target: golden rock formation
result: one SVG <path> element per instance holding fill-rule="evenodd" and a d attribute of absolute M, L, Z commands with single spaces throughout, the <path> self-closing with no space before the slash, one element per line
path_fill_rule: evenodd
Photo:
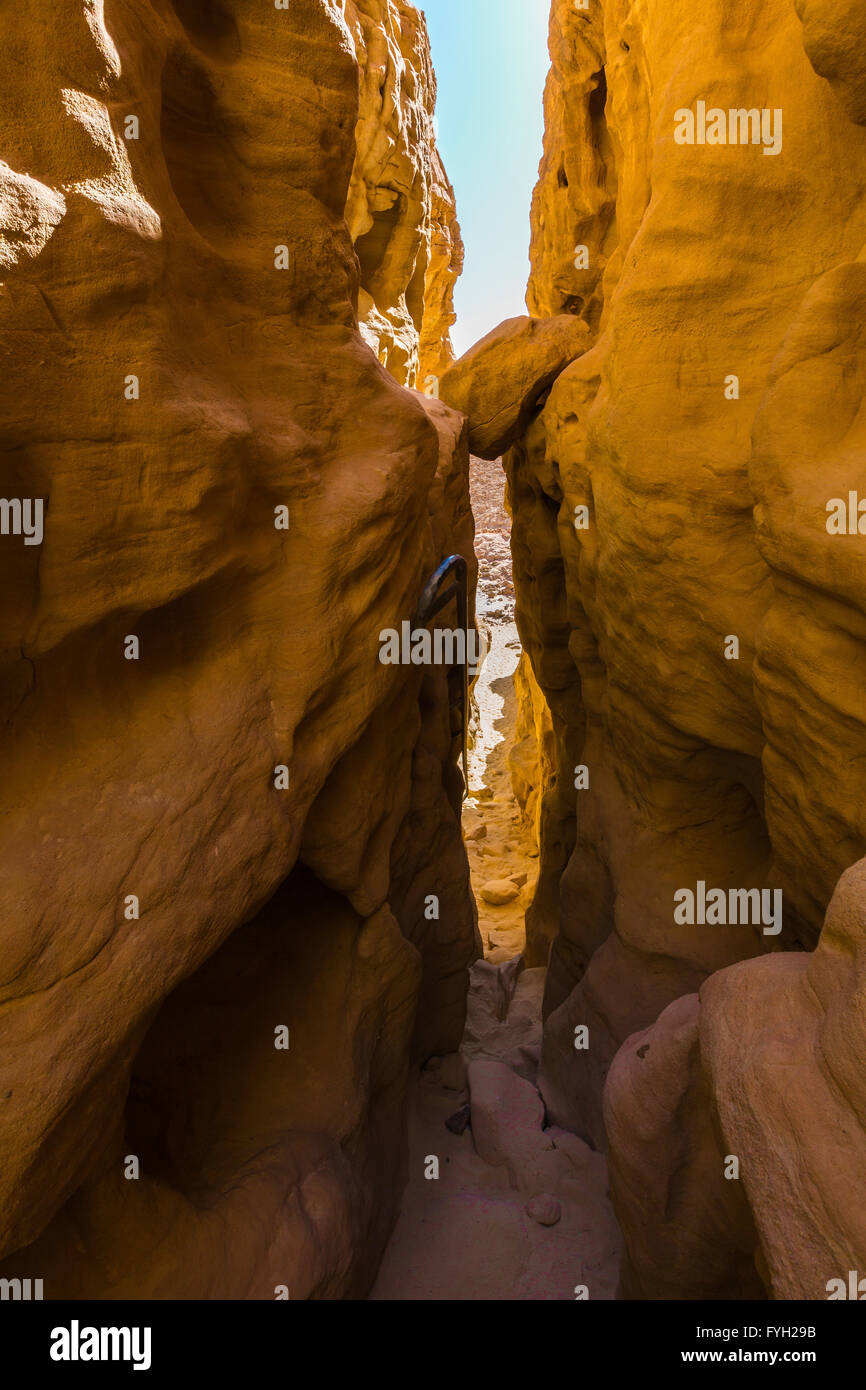
<path fill-rule="evenodd" d="M 534 846 L 538 848 L 542 839 L 541 816 L 544 795 L 548 792 L 555 767 L 553 727 L 549 707 L 535 678 L 529 658 L 523 651 L 513 678 L 517 704 L 513 745 L 509 752 L 509 770 L 514 793 L 531 833 Z"/>
<path fill-rule="evenodd" d="M 431 378 L 440 378 L 456 358 L 449 333 L 456 320 L 454 293 L 456 282 L 463 269 L 464 249 L 457 217 L 455 195 L 438 152 L 433 150 L 433 202 L 428 264 L 426 272 L 424 309 L 419 342 L 419 384 L 427 390 L 432 388 Z"/>
<path fill-rule="evenodd" d="M 436 85 L 424 15 L 406 0 L 348 0 L 345 17 L 352 34 L 360 75 L 360 108 L 356 136 L 357 148 L 345 213 L 361 269 L 359 308 L 362 335 L 401 385 L 423 387 L 430 376 L 439 376 L 454 358 L 449 332 L 454 322 L 453 291 L 463 263 L 463 249 L 453 192 L 435 144 L 434 117 Z"/>
<path fill-rule="evenodd" d="M 866 588 L 866 454 L 862 331 L 866 226 L 866 18 L 852 0 L 703 5 L 699 27 L 682 6 L 636 8 L 621 0 L 600 0 L 587 11 L 553 0 L 544 158 L 534 199 L 530 314 L 551 323 L 570 313 L 588 330 L 587 348 L 558 374 L 507 456 L 519 630 L 553 723 L 554 774 L 541 774 L 541 877 L 527 921 L 529 965 L 549 963 L 540 1085 L 551 1120 L 612 1151 L 614 1197 L 629 1251 L 622 1290 L 645 1297 L 824 1296 L 827 1280 L 866 1265 L 866 1235 L 842 1198 L 862 1166 L 859 972 L 863 949 L 861 857 L 866 853 Z M 490 419 L 514 419 L 525 400 L 501 361 L 485 366 L 480 346 L 447 373 L 445 399 L 469 411 L 472 449 Z M 686 890 L 736 904 L 728 919 L 695 921 L 676 911 Z M 740 1182 L 725 1179 L 726 1157 L 740 1156 Z"/>
<path fill-rule="evenodd" d="M 772 1297 L 825 1300 L 866 1264 L 866 1218 L 855 1194 L 866 1158 L 862 979 L 866 954 L 866 860 L 861 859 L 838 879 L 815 951 L 778 954 L 717 973 L 680 1006 L 690 1014 L 688 1037 L 677 1029 L 669 1008 L 645 1034 L 629 1039 L 617 1057 L 605 1091 L 605 1113 L 611 1136 L 614 1193 L 627 1242 L 622 1291 L 637 1297 L 716 1295 L 742 1297 L 750 1286 L 747 1255 Z M 866 496 L 863 423 L 866 374 L 862 341 L 865 247 L 862 241 L 846 257 L 828 257 L 825 272 L 806 286 L 777 352 L 755 422 L 749 472 L 759 549 L 774 575 L 772 595 L 757 630 L 755 684 L 762 719 L 767 822 L 781 882 L 811 929 L 841 865 L 863 855 L 864 783 L 861 768 L 866 705 L 862 677 L 866 628 L 862 533 L 858 525 L 831 531 L 827 500 Z M 866 125 L 866 14 L 848 3 L 815 4 L 798 2 L 806 52 L 839 101 L 830 124 L 849 144 L 848 168 L 862 169 L 863 138 L 844 118 Z M 637 1093 L 648 1094 L 646 1063 L 658 1050 L 675 1053 L 674 1078 L 655 1097 L 652 1127 L 636 1127 Z M 718 1176 L 733 1155 L 742 1181 L 720 1184 Z M 706 1140 L 699 1153 L 685 1131 L 699 1124 Z M 682 1221 L 682 1192 L 690 1193 L 688 1222 Z M 639 1198 L 632 1179 L 638 1165 L 644 1177 Z"/>
<path fill-rule="evenodd" d="M 446 374 L 441 383 L 441 397 L 468 417 L 470 452 L 482 458 L 495 461 L 521 437 L 556 379 L 566 366 L 588 346 L 589 334 L 585 324 L 570 315 L 546 319 L 519 317 L 507 320 L 473 346 Z"/>
<path fill-rule="evenodd" d="M 458 742 L 445 671 L 381 665 L 379 633 L 411 618 L 425 578 L 453 550 L 472 554 L 465 422 L 396 384 L 356 329 L 357 265 L 345 216 L 361 109 L 354 34 L 329 0 L 294 0 L 287 11 L 237 1 L 76 2 L 0 15 L 0 37 L 23 79 L 3 86 L 0 164 L 2 451 L 6 497 L 46 501 L 42 545 L 0 537 L 4 602 L 0 1248 L 4 1275 L 44 1277 L 46 1297 L 356 1296 L 368 1289 L 400 1200 L 408 1058 L 455 1049 L 464 1028 L 466 968 L 478 949 L 459 810 Z M 423 145 L 400 235 L 417 251 L 432 201 Z"/>

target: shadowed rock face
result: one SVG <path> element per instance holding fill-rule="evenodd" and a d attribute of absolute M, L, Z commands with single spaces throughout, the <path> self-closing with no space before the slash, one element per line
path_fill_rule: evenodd
<path fill-rule="evenodd" d="M 540 1084 L 550 1119 L 611 1150 L 615 1200 L 629 1250 L 622 1291 L 643 1297 L 825 1296 L 826 1281 L 866 1265 L 864 1234 L 837 1194 L 854 1189 L 863 1101 L 857 1073 L 860 868 L 849 870 L 866 852 L 866 591 L 856 501 L 866 498 L 863 325 L 866 204 L 862 6 L 781 1 L 732 6 L 711 0 L 698 27 L 680 6 L 637 8 L 621 0 L 602 0 L 587 13 L 553 0 L 544 158 L 534 200 L 530 313 L 553 322 L 571 312 L 589 328 L 588 348 L 559 373 L 506 458 L 519 630 L 552 719 L 556 761 L 541 776 L 541 874 L 528 922 L 528 963 L 550 963 Z M 765 933 L 769 920 L 699 925 L 675 918 L 676 893 L 709 889 L 781 892 L 781 932 Z M 447 375 L 473 381 L 470 432 L 519 413 L 522 397 L 502 365 L 485 372 L 482 343 Z M 674 134 L 700 101 L 725 112 L 758 108 L 758 143 L 683 143 Z M 827 504 L 855 493 L 853 534 L 835 534 Z M 764 107 L 780 139 L 772 150 L 759 121 Z M 740 1181 L 724 1179 L 727 1156 L 740 1157 Z M 833 1173 L 827 1135 L 842 1134 Z"/>
<path fill-rule="evenodd" d="M 454 717 L 445 672 L 380 665 L 379 632 L 411 617 L 423 582 L 445 554 L 471 551 L 466 428 L 454 411 L 399 387 L 357 332 L 358 265 L 344 214 L 359 153 L 353 132 L 373 134 L 377 115 L 359 101 L 359 15 L 375 28 L 376 8 L 294 0 L 289 10 L 190 0 L 79 2 L 48 14 L 3 11 L 0 40 L 30 81 L 4 85 L 0 179 L 0 329 L 3 496 L 47 499 L 43 545 L 0 538 L 3 765 L 0 1233 L 4 1275 L 44 1276 L 46 1296 L 271 1297 L 279 1284 L 296 1296 L 337 1297 L 366 1291 L 400 1199 L 403 1091 L 409 1057 L 453 1051 L 463 1031 L 467 965 L 476 953 L 474 912 L 460 832 Z M 390 252 L 396 284 L 420 273 L 412 246 Z M 140 1179 L 125 1179 L 126 1156 L 139 1158 Z M 126 138 L 126 112 L 139 118 L 138 139 Z"/>
<path fill-rule="evenodd" d="M 699 993 L 673 1003 L 652 1027 L 628 1039 L 615 1058 L 605 1088 L 605 1118 L 610 1138 L 612 1194 L 627 1244 L 620 1293 L 635 1298 L 742 1298 L 759 1295 L 758 1270 L 770 1295 L 782 1299 L 827 1299 L 837 1278 L 847 1287 L 849 1270 L 862 1270 L 866 1241 L 866 1217 L 855 1193 L 866 1155 L 862 1118 L 866 1110 L 862 992 L 866 930 L 866 861 L 862 860 L 840 879 L 815 953 L 789 953 L 733 966 L 710 977 Z M 732 1158 L 738 1163 L 738 1180 L 725 1180 Z"/>
<path fill-rule="evenodd" d="M 726 1154 L 712 1100 L 712 1084 L 702 1068 L 699 1039 L 700 1009 L 698 995 L 685 995 L 667 1007 L 653 1027 L 633 1035 L 617 1052 L 608 1076 L 604 1116 L 610 1147 L 610 1177 L 626 1239 L 619 1297 L 657 1300 L 687 1297 L 705 1299 L 764 1298 L 765 1290 L 755 1266 L 756 1233 L 742 1182 L 725 1177 Z"/>

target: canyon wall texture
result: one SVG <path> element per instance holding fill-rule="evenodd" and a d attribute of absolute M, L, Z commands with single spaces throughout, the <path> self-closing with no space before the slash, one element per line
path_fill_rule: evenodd
<path fill-rule="evenodd" d="M 395 383 L 358 332 L 359 271 L 412 371 L 428 288 L 433 309 L 427 351 L 443 351 L 449 281 L 443 242 L 456 237 L 446 181 L 428 140 L 433 91 L 425 34 L 412 6 L 294 0 L 287 11 L 230 0 L 81 0 L 0 14 L 4 64 L 0 159 L 0 441 L 5 499 L 44 499 L 44 539 L 33 546 L 5 527 L 1 540 L 4 836 L 0 848 L 0 1247 L 3 1275 L 44 1278 L 45 1297 L 334 1297 L 366 1293 L 399 1204 L 404 1164 L 404 1091 L 409 1061 L 458 1046 L 477 931 L 460 828 L 455 712 L 447 671 L 381 665 L 379 633 L 411 618 L 426 576 L 452 550 L 472 555 L 466 428 L 462 416 Z M 394 168 L 380 154 L 402 130 Z"/>
<path fill-rule="evenodd" d="M 346 0 L 345 17 L 351 31 L 360 71 L 360 114 L 356 133 L 357 151 L 349 188 L 346 216 L 360 265 L 359 310 L 362 334 L 394 377 L 404 385 L 423 387 L 431 375 L 439 376 L 454 358 L 449 331 L 455 320 L 452 291 L 462 268 L 463 250 L 453 191 L 436 147 L 433 121 L 436 98 L 436 82 L 424 17 L 412 4 L 390 0 Z"/>
<path fill-rule="evenodd" d="M 469 411 L 471 448 L 482 453 L 487 420 L 521 420 L 522 435 L 507 455 L 519 630 L 554 723 L 555 768 L 543 783 L 541 876 L 528 921 L 528 963 L 549 963 L 541 1085 L 550 1118 L 611 1152 L 614 1198 L 627 1243 L 622 1293 L 647 1297 L 826 1296 L 827 1281 L 866 1264 L 866 1230 L 844 1200 L 863 1164 L 862 1007 L 857 995 L 864 948 L 861 858 L 866 852 L 866 537 L 857 530 L 857 498 L 865 498 L 863 280 L 866 258 L 866 20 L 852 0 L 708 0 L 697 23 L 690 6 L 553 0 L 544 156 L 533 204 L 529 320 L 505 324 L 445 374 L 442 398 Z M 532 370 L 505 373 L 489 349 L 506 332 L 516 359 L 542 361 L 532 343 L 565 314 L 583 322 L 588 343 L 542 392 Z M 782 916 L 689 923 L 674 895 L 716 890 L 781 892 Z M 718 108 L 713 139 L 687 143 L 688 122 Z M 828 520 L 831 499 L 844 499 L 847 535 Z M 739 1181 L 724 1177 L 728 1155 L 740 1159 Z"/>

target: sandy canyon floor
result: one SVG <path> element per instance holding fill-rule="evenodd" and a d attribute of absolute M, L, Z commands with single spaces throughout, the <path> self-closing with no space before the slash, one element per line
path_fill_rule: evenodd
<path fill-rule="evenodd" d="M 459 1054 L 433 1059 L 413 1078 L 409 1098 L 409 1178 L 400 1216 L 370 1298 L 377 1300 L 535 1300 L 612 1299 L 615 1294 L 621 1241 L 608 1197 L 606 1160 L 573 1135 L 547 1125 L 543 1102 L 535 1086 L 541 1047 L 541 1008 L 546 970 L 523 968 L 524 916 L 537 875 L 537 849 L 511 788 L 508 760 L 517 717 L 513 675 L 521 653 L 514 615 L 509 520 L 504 507 L 504 479 L 500 464 L 472 459 L 471 484 L 480 572 L 476 612 L 489 640 L 488 656 L 474 688 L 473 738 L 469 759 L 470 794 L 464 810 L 464 832 L 475 886 L 485 958 L 472 967 L 466 1030 Z"/>

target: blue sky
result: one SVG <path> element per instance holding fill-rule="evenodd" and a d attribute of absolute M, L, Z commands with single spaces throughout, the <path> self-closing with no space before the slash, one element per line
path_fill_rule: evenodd
<path fill-rule="evenodd" d="M 544 84 L 550 64 L 547 47 L 549 0 L 414 0 L 426 15 L 438 85 L 438 144 L 456 194 L 458 214 L 466 247 L 466 265 L 454 296 L 458 320 L 452 336 L 458 356 L 503 319 L 524 312 L 528 267 L 530 201 L 542 152 Z"/>

